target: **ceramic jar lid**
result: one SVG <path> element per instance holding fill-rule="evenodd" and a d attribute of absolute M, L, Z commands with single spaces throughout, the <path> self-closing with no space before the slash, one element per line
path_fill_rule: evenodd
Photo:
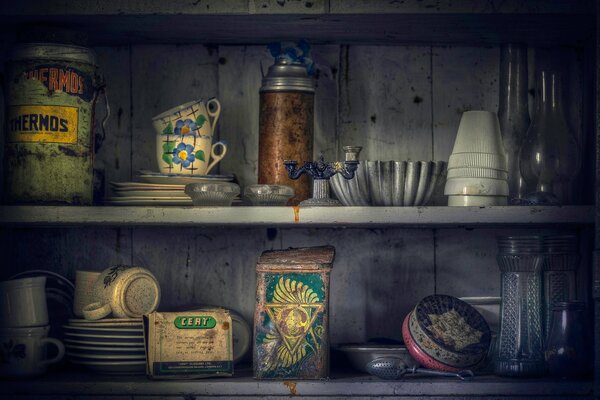
<path fill-rule="evenodd" d="M 471 306 L 455 297 L 444 295 L 432 295 L 421 300 L 410 314 L 405 318 L 403 326 L 403 338 L 411 356 L 427 368 L 452 372 L 473 368 L 484 359 L 489 349 L 491 338 L 490 328 L 481 314 Z"/>

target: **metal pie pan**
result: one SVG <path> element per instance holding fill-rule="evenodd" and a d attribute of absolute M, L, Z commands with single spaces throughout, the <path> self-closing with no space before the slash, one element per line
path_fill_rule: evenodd
<path fill-rule="evenodd" d="M 359 371 L 367 373 L 366 365 L 370 362 L 378 358 L 385 357 L 393 357 L 402 359 L 408 367 L 418 367 L 421 365 L 411 357 L 405 345 L 382 345 L 366 343 L 364 344 L 343 344 L 338 346 L 337 348 L 340 352 L 344 353 L 350 362 L 353 368 Z"/>

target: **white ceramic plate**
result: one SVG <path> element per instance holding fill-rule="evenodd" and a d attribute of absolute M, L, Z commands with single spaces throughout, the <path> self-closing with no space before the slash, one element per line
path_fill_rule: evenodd
<path fill-rule="evenodd" d="M 30 277 L 47 276 L 47 282 L 46 287 L 53 286 L 48 283 L 56 282 L 56 286 L 63 288 L 67 287 L 66 291 L 72 296 L 74 295 L 75 287 L 73 283 L 69 280 L 63 276 L 57 273 L 51 271 L 43 270 L 28 270 L 30 271 L 25 271 L 12 276 L 10 279 L 13 279 Z"/>
<path fill-rule="evenodd" d="M 121 206 L 192 206 L 193 204 L 190 198 L 185 199 L 177 197 L 173 197 L 161 199 L 155 198 L 141 198 L 139 197 L 135 198 L 115 197 L 107 198 L 105 202 L 106 205 Z"/>
<path fill-rule="evenodd" d="M 120 354 L 122 353 L 141 354 L 145 354 L 145 351 L 143 347 L 136 347 L 132 348 L 126 347 L 95 346 L 90 346 L 67 343 L 65 346 L 67 350 L 71 349 L 73 351 L 87 354 L 90 353 L 102 354 L 107 353 L 116 353 Z"/>
<path fill-rule="evenodd" d="M 184 184 L 156 184 L 140 182 L 111 182 L 110 184 L 114 190 L 124 191 L 133 190 L 154 190 L 158 191 L 167 190 L 184 190 L 185 186 Z"/>
<path fill-rule="evenodd" d="M 125 350 L 130 351 L 144 350 L 144 344 L 143 340 L 138 341 L 134 342 L 122 342 L 115 340 L 108 341 L 104 341 L 100 339 L 96 340 L 90 340 L 70 338 L 64 338 L 63 340 L 66 344 L 71 345 L 93 346 L 97 348 L 110 348 L 114 346 L 117 346 Z"/>
<path fill-rule="evenodd" d="M 234 179 L 233 175 L 214 175 L 192 176 L 161 175 L 163 174 L 151 175 L 144 174 L 139 176 L 139 179 L 144 182 L 156 184 L 173 184 L 186 185 L 190 183 L 220 182 L 228 182 Z"/>
<path fill-rule="evenodd" d="M 137 328 L 127 327 L 95 327 L 79 326 L 63 325 L 63 328 L 68 332 L 74 333 L 89 334 L 101 334 L 99 335 L 108 334 L 137 335 L 143 335 L 143 327 L 141 326 Z"/>
<path fill-rule="evenodd" d="M 232 318 L 233 352 L 233 362 L 236 363 L 243 359 L 244 357 L 249 351 L 251 347 L 252 337 L 252 332 L 250 326 L 242 316 L 236 310 L 228 309 Z M 202 305 L 199 309 L 222 308 L 218 306 Z"/>
<path fill-rule="evenodd" d="M 143 327 L 143 322 L 141 318 L 103 318 L 105 319 L 96 320 L 92 321 L 84 319 L 69 319 L 68 322 L 70 326 L 77 327 L 81 326 L 94 327 L 113 327 L 111 326 L 120 327 L 124 327 L 128 326 L 135 327 Z"/>
<path fill-rule="evenodd" d="M 115 375 L 141 375 L 146 373 L 146 361 L 86 361 L 71 359 L 70 362 L 74 364 L 82 365 L 93 371 L 99 373 Z"/>
<path fill-rule="evenodd" d="M 183 190 L 179 191 L 174 191 L 142 190 L 132 190 L 128 191 L 114 191 L 114 198 L 121 198 L 137 197 L 144 198 L 171 197 L 189 199 L 189 197 Z"/>
<path fill-rule="evenodd" d="M 129 343 L 143 343 L 143 335 L 135 336 L 137 335 L 119 335 L 99 334 L 79 333 L 75 333 L 67 331 L 64 334 L 66 337 L 84 339 L 97 339 L 108 342 L 113 340 L 120 341 L 129 341 Z"/>
<path fill-rule="evenodd" d="M 76 358 L 80 360 L 99 361 L 133 361 L 146 360 L 145 354 L 139 355 L 129 355 L 121 354 L 117 355 L 103 354 L 95 354 L 83 353 L 75 352 L 67 350 L 66 354 L 69 357 Z"/>

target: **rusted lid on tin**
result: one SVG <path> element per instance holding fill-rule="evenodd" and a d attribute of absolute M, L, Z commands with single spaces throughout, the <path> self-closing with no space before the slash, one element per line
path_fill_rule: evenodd
<path fill-rule="evenodd" d="M 260 92 L 285 91 L 294 91 L 314 93 L 315 89 L 315 85 L 313 79 L 309 76 L 305 65 L 301 63 L 293 62 L 283 58 L 278 58 L 273 65 L 270 66 L 267 74 L 263 78 Z"/>
<path fill-rule="evenodd" d="M 32 60 L 44 60 L 61 61 L 85 63 L 95 65 L 96 59 L 95 54 L 90 48 L 65 44 L 49 43 L 29 43 L 17 45 L 12 51 L 9 59 L 13 61 Z"/>
<path fill-rule="evenodd" d="M 264 251 L 260 257 L 257 264 L 257 271 L 264 270 L 293 269 L 296 270 L 330 270 L 335 257 L 335 248 L 332 246 L 320 246 L 322 247 L 292 248 L 285 250 Z"/>

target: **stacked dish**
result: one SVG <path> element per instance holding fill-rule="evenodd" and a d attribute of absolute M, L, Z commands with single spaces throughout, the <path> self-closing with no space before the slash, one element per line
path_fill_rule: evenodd
<path fill-rule="evenodd" d="M 138 177 L 141 182 L 111 182 L 110 185 L 113 192 L 113 196 L 106 199 L 106 205 L 139 206 L 191 206 L 193 203 L 191 198 L 185 192 L 185 187 L 187 184 L 222 183 L 234 180 L 234 175 L 214 175 L 196 176 L 172 174 L 165 174 L 148 171 L 139 171 Z"/>
<path fill-rule="evenodd" d="M 473 206 L 506 205 L 508 194 L 508 167 L 500 130 L 497 114 L 486 111 L 467 111 L 462 115 L 452 153 L 448 163 L 448 172 L 444 194 L 449 196 L 448 201 L 448 206 Z"/>
<path fill-rule="evenodd" d="M 72 363 L 102 374 L 125 375 L 144 374 L 146 367 L 146 357 L 144 348 L 143 327 L 141 319 L 105 319 L 97 321 L 89 321 L 81 319 L 70 319 L 68 324 L 64 326 L 64 341 L 68 360 Z"/>

